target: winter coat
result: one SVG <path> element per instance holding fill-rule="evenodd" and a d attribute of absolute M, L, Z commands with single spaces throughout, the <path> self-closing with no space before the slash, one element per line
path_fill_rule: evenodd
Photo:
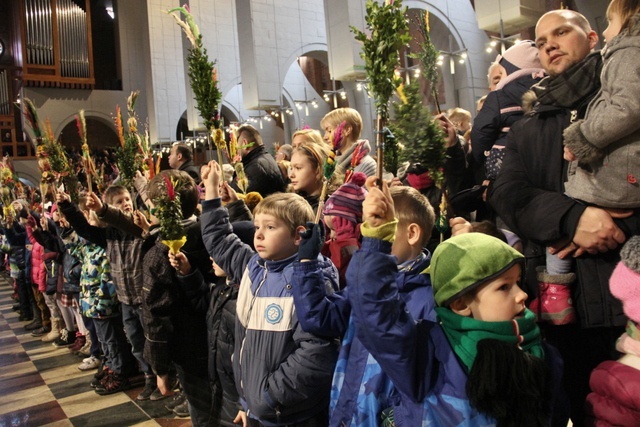
<path fill-rule="evenodd" d="M 175 268 L 171 266 L 168 257 L 168 247 L 162 243 L 159 231 L 147 237 L 153 244 L 143 256 L 142 320 L 145 337 L 144 357 L 157 375 L 167 374 L 171 371 L 173 362 L 191 374 L 204 378 L 207 374 L 207 347 L 206 304 L 200 304 L 209 298 L 207 289 L 196 295 L 189 295 L 180 285 Z M 186 252 L 204 251 L 200 230 L 200 225 L 194 218 L 185 229 L 187 240 L 184 247 Z M 194 311 L 193 306 L 199 304 L 204 308 Z M 195 302 L 191 299 L 201 300 Z"/>
<path fill-rule="evenodd" d="M 6 237 L 6 241 L 10 247 L 10 265 L 11 271 L 10 273 L 12 278 L 18 278 L 25 275 L 27 250 L 25 246 L 27 237 L 24 227 L 16 222 L 15 222 L 13 226 L 7 228 L 3 228 L 3 233 Z"/>
<path fill-rule="evenodd" d="M 78 210 L 77 206 L 69 202 L 62 202 L 58 206 L 78 235 L 91 242 L 105 248 L 111 268 L 111 275 L 116 288 L 118 299 L 121 303 L 136 306 L 141 303 L 142 283 L 142 264 L 143 240 L 139 237 L 128 234 L 112 226 L 104 228 L 96 227 L 89 224 L 83 214 Z M 107 207 L 106 209 L 116 209 Z"/>
<path fill-rule="evenodd" d="M 34 229 L 27 225 L 27 234 L 44 248 L 43 256 L 42 257 L 44 262 L 46 278 L 46 294 L 52 295 L 56 292 L 64 292 L 64 275 L 63 268 L 65 260 L 65 252 L 64 245 L 58 234 L 58 229 L 54 222 L 49 219 L 49 231 L 38 228 Z M 77 285 L 73 292 L 79 292 Z"/>
<path fill-rule="evenodd" d="M 334 293 L 327 293 L 322 271 L 317 269 L 317 260 L 303 263 L 295 262 L 292 280 L 294 299 L 300 321 L 306 331 L 325 336 L 344 336 L 333 378 L 330 406 L 330 426 L 349 426 L 356 427 L 374 425 L 379 425 L 381 418 L 381 411 L 390 406 L 389 400 L 393 391 L 393 385 L 373 356 L 366 349 L 356 334 L 355 324 L 350 316 L 349 287 Z M 430 264 L 430 255 L 425 260 L 411 270 L 398 272 L 396 278 L 399 289 L 399 295 L 405 302 L 414 319 L 426 319 L 435 321 L 434 302 L 429 276 L 421 273 Z M 364 239 L 363 245 L 391 245 L 375 239 Z"/>
<path fill-rule="evenodd" d="M 536 275 L 536 266 L 544 264 L 546 246 L 575 234 L 577 225 L 587 206 L 564 194 L 564 184 L 568 165 L 563 159 L 563 131 L 571 122 L 573 118 L 583 117 L 591 97 L 587 95 L 574 101 L 571 108 L 551 103 L 536 102 L 534 93 L 530 92 L 526 96 L 529 102 L 535 103 L 532 111 L 514 125 L 508 135 L 502 168 L 496 180 L 488 189 L 488 202 L 510 229 L 523 239 L 526 262 L 526 289 L 530 295 L 536 295 L 538 287 Z M 626 323 L 621 304 L 609 291 L 608 278 L 619 259 L 618 250 L 595 256 L 584 256 L 576 259 L 577 280 L 572 292 L 579 320 L 583 327 L 622 325 Z M 592 93 L 597 92 L 597 79 L 594 75 Z M 544 85 L 543 89 L 550 92 L 552 85 Z"/>
<path fill-rule="evenodd" d="M 90 318 L 106 319 L 120 315 L 120 305 L 116 293 L 116 289 L 111 277 L 109 262 L 104 248 L 85 240 L 78 236 L 74 231 L 64 234 L 63 240 L 70 258 L 80 260 L 81 264 L 80 285 L 81 290 L 80 301 L 80 309 L 83 316 Z"/>
<path fill-rule="evenodd" d="M 242 409 L 233 374 L 232 360 L 235 344 L 235 327 L 236 305 L 239 286 L 225 280 L 221 283 L 207 284 L 198 269 L 185 276 L 178 275 L 178 280 L 191 299 L 198 303 L 193 308 L 197 310 L 202 310 L 206 304 L 206 317 L 208 340 L 208 370 L 214 398 L 213 414 L 219 425 L 227 427 L 235 427 L 233 421 L 237 414 Z M 208 298 L 202 298 L 198 300 L 193 297 L 208 292 Z"/>
<path fill-rule="evenodd" d="M 242 157 L 242 162 L 246 176 L 248 180 L 247 193 L 254 191 L 265 197 L 273 193 L 279 192 L 283 192 L 285 188 L 284 180 L 281 172 L 273 156 L 267 152 L 266 146 L 258 146 Z M 233 181 L 234 188 L 238 189 L 237 184 Z"/>
<path fill-rule="evenodd" d="M 565 132 L 565 143 L 577 157 L 577 161 L 572 162 L 566 187 L 566 191 L 569 196 L 601 207 L 614 208 L 640 208 L 640 75 L 637 71 L 640 67 L 640 13 L 630 19 L 629 26 L 610 41 L 602 51 L 603 63 L 600 91 L 590 103 L 584 120 L 572 124 Z"/>
<path fill-rule="evenodd" d="M 489 155 L 491 150 L 503 150 L 507 134 L 513 124 L 523 117 L 522 100 L 522 95 L 530 89 L 532 85 L 538 82 L 541 78 L 535 78 L 530 75 L 526 75 L 510 82 L 501 89 L 493 91 L 489 93 L 482 108 L 474 120 L 471 136 L 473 156 L 479 164 L 484 165 L 490 158 L 501 161 L 496 165 L 486 165 L 488 179 L 495 179 L 495 169 L 499 170 L 502 158 L 500 154 Z"/>
<path fill-rule="evenodd" d="M 393 382 L 395 394 L 390 398 L 395 426 L 443 425 L 494 426 L 496 421 L 479 412 L 469 402 L 466 390 L 468 375 L 465 368 L 456 356 L 440 324 L 428 320 L 416 321 L 399 295 L 396 282 L 397 270 L 394 257 L 390 255 L 391 245 L 386 242 L 367 242 L 373 238 L 364 237 L 362 249 L 354 255 L 347 273 L 349 293 L 356 335 Z M 554 396 L 558 393 L 559 381 L 562 375 L 562 362 L 556 350 L 543 344 L 546 361 L 554 381 L 552 388 Z"/>
<path fill-rule="evenodd" d="M 299 324 L 293 300 L 291 287 L 292 264 L 297 255 L 278 261 L 263 260 L 252 249 L 233 234 L 227 210 L 222 207 L 220 198 L 202 202 L 202 233 L 205 244 L 212 257 L 233 282 L 240 283 L 237 308 L 233 370 L 237 388 L 248 416 L 259 420 L 264 426 L 282 426 L 307 420 L 327 410 L 331 378 L 338 352 L 338 342 L 334 339 L 328 339 L 305 332 Z M 337 282 L 337 272 L 329 260 L 323 260 L 327 275 L 333 274 Z"/>
<path fill-rule="evenodd" d="M 199 169 L 199 168 L 195 166 L 194 162 L 191 159 L 190 161 L 183 163 L 178 169 L 178 170 L 186 172 L 187 174 L 193 178 L 196 184 L 200 184 L 201 180 Z"/>
<path fill-rule="evenodd" d="M 37 241 L 33 235 L 29 226 L 26 230 L 29 241 L 33 245 L 30 256 L 31 264 L 30 271 L 31 283 L 38 286 L 38 290 L 43 293 L 47 291 L 47 270 L 44 258 L 44 247 L 39 243 Z M 54 288 L 53 292 L 55 292 Z"/>
<path fill-rule="evenodd" d="M 590 387 L 592 391 L 587 397 L 586 412 L 593 416 L 592 425 L 601 427 L 610 426 L 637 427 L 640 421 L 640 370 L 616 361 L 604 361 L 592 371 L 590 379 Z"/>

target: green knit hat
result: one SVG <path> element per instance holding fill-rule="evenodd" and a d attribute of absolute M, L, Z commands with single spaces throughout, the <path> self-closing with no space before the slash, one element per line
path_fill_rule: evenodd
<path fill-rule="evenodd" d="M 432 258 L 430 271 L 435 300 L 438 306 L 448 307 L 450 303 L 461 296 L 474 290 L 484 283 L 495 278 L 516 264 L 524 261 L 524 257 L 517 251 L 499 239 L 482 233 L 472 232 L 453 237 L 438 245 Z"/>

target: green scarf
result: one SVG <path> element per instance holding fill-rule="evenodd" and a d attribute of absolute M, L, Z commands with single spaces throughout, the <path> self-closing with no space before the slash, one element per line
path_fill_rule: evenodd
<path fill-rule="evenodd" d="M 477 353 L 477 343 L 484 339 L 495 339 L 516 345 L 535 356 L 542 359 L 544 354 L 541 344 L 541 338 L 540 331 L 535 322 L 535 314 L 526 308 L 524 316 L 511 321 L 495 322 L 488 322 L 476 320 L 470 317 L 461 316 L 444 307 L 436 307 L 436 312 L 450 344 L 458 357 L 470 372 Z"/>

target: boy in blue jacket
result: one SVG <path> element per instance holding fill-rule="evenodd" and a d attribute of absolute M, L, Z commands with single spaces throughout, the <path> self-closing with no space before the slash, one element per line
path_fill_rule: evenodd
<path fill-rule="evenodd" d="M 543 343 L 533 313 L 524 306 L 527 296 L 519 287 L 523 256 L 499 239 L 480 233 L 469 233 L 453 237 L 438 246 L 434 253 L 430 269 L 438 321 L 414 320 L 397 291 L 395 261 L 389 253 L 397 225 L 393 200 L 385 183 L 381 190 L 372 186 L 376 182 L 370 178 L 368 195 L 363 205 L 363 240 L 374 239 L 379 245 L 364 244 L 353 257 L 347 273 L 349 293 L 357 336 L 376 359 L 393 382 L 398 394 L 392 404 L 394 425 L 537 426 L 566 425 L 567 418 L 557 398 L 561 395 L 558 388 L 562 367 L 557 351 Z"/>
<path fill-rule="evenodd" d="M 293 292 L 298 317 L 305 331 L 320 335 L 340 337 L 344 336 L 333 380 L 330 405 L 330 426 L 366 426 L 379 424 L 382 420 L 382 411 L 388 407 L 393 388 L 391 380 L 382 372 L 382 368 L 357 338 L 353 321 L 350 317 L 351 309 L 349 302 L 349 282 L 344 290 L 334 293 L 325 291 L 323 272 L 317 259 L 313 258 L 294 263 Z M 432 256 L 424 247 L 429 241 L 435 218 L 434 211 L 427 198 L 414 188 L 406 186 L 395 186 L 390 189 L 399 219 L 393 245 L 372 238 L 362 242 L 368 246 L 367 250 L 376 250 L 381 245 L 389 245 L 397 264 L 396 282 L 399 294 L 413 318 L 435 320 L 433 295 L 429 276 L 423 272 L 429 265 Z M 324 225 L 315 224 L 313 230 L 317 236 Z"/>
<path fill-rule="evenodd" d="M 296 259 L 301 239 L 299 232 L 304 231 L 306 223 L 313 220 L 313 212 L 310 205 L 299 195 L 292 193 L 276 193 L 262 200 L 253 211 L 255 228 L 254 243 L 255 250 L 245 244 L 233 233 L 227 210 L 222 206 L 219 189 L 221 169 L 213 160 L 202 172 L 202 179 L 205 185 L 205 199 L 202 204 L 202 233 L 205 244 L 215 263 L 219 265 L 235 283 L 240 283 L 237 305 L 236 330 L 233 364 L 234 376 L 246 417 L 244 423 L 250 426 L 280 426 L 303 427 L 326 426 L 331 377 L 338 354 L 338 340 L 317 336 L 304 331 L 298 322 L 291 289 L 292 264 Z M 329 259 L 323 258 L 322 263 L 326 274 L 337 284 L 337 271 Z"/>

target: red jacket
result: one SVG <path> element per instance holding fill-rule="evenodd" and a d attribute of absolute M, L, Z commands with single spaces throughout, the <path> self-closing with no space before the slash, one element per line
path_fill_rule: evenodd
<path fill-rule="evenodd" d="M 591 425 L 600 427 L 611 426 L 621 426 L 625 427 L 638 426 L 640 422 L 640 371 L 634 368 L 615 361 L 605 361 L 596 367 L 591 374 L 590 381 L 590 386 L 593 392 L 588 395 L 586 405 L 586 412 L 593 417 Z"/>

